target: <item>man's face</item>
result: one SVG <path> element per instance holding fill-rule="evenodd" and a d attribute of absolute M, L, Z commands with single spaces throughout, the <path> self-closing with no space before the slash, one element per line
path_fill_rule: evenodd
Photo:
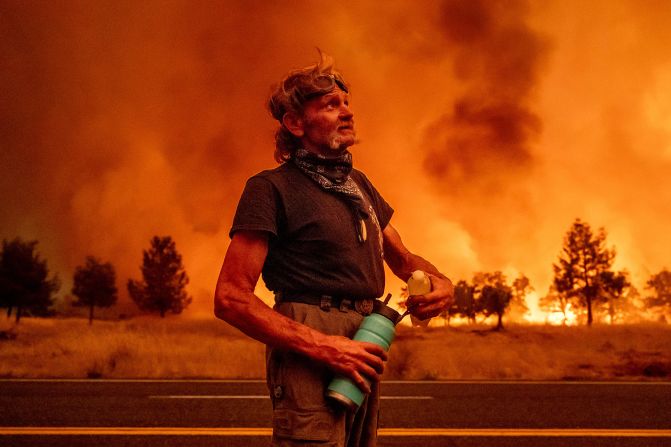
<path fill-rule="evenodd" d="M 354 126 L 353 115 L 349 107 L 349 95 L 337 87 L 333 91 L 322 96 L 309 100 L 305 103 L 302 124 L 304 134 L 301 139 L 305 149 L 314 152 L 327 156 L 336 155 L 357 142 Z"/>

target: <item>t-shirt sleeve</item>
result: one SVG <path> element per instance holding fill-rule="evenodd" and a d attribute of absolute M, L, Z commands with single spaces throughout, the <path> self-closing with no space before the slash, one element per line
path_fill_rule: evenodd
<path fill-rule="evenodd" d="M 262 177 L 255 176 L 248 180 L 240 198 L 229 235 L 232 238 L 235 232 L 241 230 L 247 230 L 264 231 L 276 236 L 278 234 L 277 213 L 278 207 L 277 192 L 270 181 Z"/>
<path fill-rule="evenodd" d="M 382 230 L 384 230 L 391 219 L 394 212 L 394 210 L 382 196 L 366 176 L 362 172 L 358 171 L 359 177 L 355 179 L 358 181 L 361 180 L 362 186 L 371 199 L 372 205 L 377 215 L 378 221 Z"/>

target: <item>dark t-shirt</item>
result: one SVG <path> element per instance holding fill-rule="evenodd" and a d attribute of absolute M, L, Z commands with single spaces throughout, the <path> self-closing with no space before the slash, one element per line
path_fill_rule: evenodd
<path fill-rule="evenodd" d="M 301 293 L 350 297 L 356 299 L 380 297 L 384 291 L 384 274 L 381 230 L 385 228 L 394 212 L 362 172 L 353 169 L 350 175 L 360 189 L 369 208 L 370 218 L 366 219 L 367 241 L 359 243 L 352 211 L 344 199 L 333 193 L 326 191 L 289 161 L 272 170 L 263 171 L 248 180 L 239 203 L 230 233 L 231 238 L 237 230 L 256 230 L 270 233 L 269 248 L 262 272 L 263 279 L 269 289 L 274 292 Z"/>

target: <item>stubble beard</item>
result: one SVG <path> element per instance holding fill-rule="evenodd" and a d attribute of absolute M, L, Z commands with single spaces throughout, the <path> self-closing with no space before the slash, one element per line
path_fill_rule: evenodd
<path fill-rule="evenodd" d="M 359 138 L 355 135 L 352 137 L 343 137 L 339 135 L 333 135 L 329 140 L 329 148 L 334 151 L 339 151 L 337 150 L 344 151 L 349 147 L 359 143 Z"/>

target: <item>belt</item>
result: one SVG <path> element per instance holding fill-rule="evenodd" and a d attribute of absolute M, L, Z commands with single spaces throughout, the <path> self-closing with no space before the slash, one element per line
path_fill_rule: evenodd
<path fill-rule="evenodd" d="M 307 294 L 275 292 L 275 299 L 276 303 L 289 302 L 317 305 L 324 311 L 328 311 L 332 308 L 339 309 L 342 313 L 350 309 L 355 311 L 365 316 L 370 315 L 374 307 L 374 303 L 378 300 L 372 299 L 354 299 L 336 296 Z"/>

